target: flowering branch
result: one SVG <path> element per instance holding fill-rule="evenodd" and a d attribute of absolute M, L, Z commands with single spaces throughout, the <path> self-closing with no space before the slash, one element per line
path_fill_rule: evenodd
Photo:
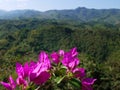
<path fill-rule="evenodd" d="M 21 90 L 26 90 L 33 89 L 35 90 L 44 89 L 48 90 L 47 89 L 57 88 L 61 85 L 63 85 L 62 87 L 67 89 L 70 88 L 74 88 L 74 87 L 71 86 L 75 86 L 75 88 L 83 88 L 81 89 L 83 90 L 92 90 L 92 86 L 96 80 L 96 79 L 91 78 L 87 78 L 85 71 L 85 69 L 83 68 L 78 67 L 79 63 L 80 65 L 80 60 L 78 59 L 78 55 L 77 48 L 74 48 L 67 52 L 66 52 L 63 50 L 59 50 L 59 52 L 54 52 L 49 56 L 46 52 L 42 51 L 39 55 L 38 60 L 37 62 L 30 61 L 32 62 L 25 62 L 25 64 L 23 65 L 19 63 L 16 63 L 16 72 L 18 77 L 17 78 L 15 82 L 10 75 L 9 79 L 9 83 L 4 82 L 0 82 L 7 90 L 14 90 L 18 87 L 21 87 Z"/>

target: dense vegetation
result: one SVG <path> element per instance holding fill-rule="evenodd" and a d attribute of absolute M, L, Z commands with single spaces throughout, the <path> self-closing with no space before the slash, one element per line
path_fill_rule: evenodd
<path fill-rule="evenodd" d="M 73 21 L 51 20 L 28 19 L 25 19 L 21 20 L 1 20 L 0 23 L 0 80 L 2 80 L 6 81 L 9 74 L 12 74 L 12 76 L 16 77 L 14 71 L 15 67 L 15 63 L 18 61 L 22 63 L 26 61 L 37 59 L 37 57 L 38 53 L 42 50 L 47 51 L 48 53 L 52 51 L 56 51 L 60 49 L 68 50 L 73 47 L 77 47 L 78 51 L 80 52 L 79 57 L 81 60 L 81 66 L 85 67 L 87 71 L 88 76 L 89 76 L 93 77 L 98 79 L 97 80 L 94 86 L 95 90 L 119 90 L 120 88 L 120 57 L 120 25 L 118 24 L 110 24 L 98 22 L 92 22 L 82 23 Z M 2 88 L 1 85 L 0 88 Z"/>

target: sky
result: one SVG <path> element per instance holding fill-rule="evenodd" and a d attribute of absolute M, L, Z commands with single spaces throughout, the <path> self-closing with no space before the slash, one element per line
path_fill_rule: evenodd
<path fill-rule="evenodd" d="M 7 11 L 19 9 L 30 9 L 42 11 L 52 10 L 57 9 L 57 10 L 68 9 L 74 9 L 78 7 L 84 7 L 88 8 L 103 9 L 116 8 L 120 9 L 120 0 L 0 0 L 0 10 L 7 10 Z"/>

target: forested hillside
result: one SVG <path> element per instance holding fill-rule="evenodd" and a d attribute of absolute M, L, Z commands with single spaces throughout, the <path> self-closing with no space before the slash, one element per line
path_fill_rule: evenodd
<path fill-rule="evenodd" d="M 77 47 L 77 48 L 79 52 L 79 57 L 81 60 L 82 67 L 85 67 L 88 73 L 87 74 L 92 77 L 97 78 L 97 80 L 94 86 L 95 90 L 119 90 L 120 88 L 120 68 L 119 70 L 120 64 L 120 25 L 118 24 L 113 24 L 97 22 L 93 21 L 94 22 L 80 22 L 59 20 L 43 19 L 45 20 L 36 19 L 28 18 L 30 19 L 14 20 L 0 20 L 0 80 L 2 80 L 6 81 L 9 74 L 11 74 L 15 77 L 14 73 L 15 63 L 19 61 L 19 62 L 24 63 L 25 61 L 36 60 L 39 53 L 42 50 L 49 52 L 56 51 L 60 49 L 68 50 L 73 47 Z M 2 88 L 1 85 L 0 88 Z"/>

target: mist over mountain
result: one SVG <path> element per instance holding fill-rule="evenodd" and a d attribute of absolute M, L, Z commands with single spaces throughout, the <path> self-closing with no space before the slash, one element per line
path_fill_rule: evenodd
<path fill-rule="evenodd" d="M 6 11 L 0 10 L 0 19 L 8 19 L 13 20 L 26 19 L 30 18 L 43 19 L 48 19 L 63 20 L 70 20 L 82 22 L 88 22 L 92 21 L 99 22 L 97 21 L 102 22 L 103 22 L 118 24 L 120 23 L 120 9 L 90 9 L 83 7 L 79 7 L 75 9 L 57 10 L 50 10 L 43 12 L 32 10 L 22 10 Z"/>

